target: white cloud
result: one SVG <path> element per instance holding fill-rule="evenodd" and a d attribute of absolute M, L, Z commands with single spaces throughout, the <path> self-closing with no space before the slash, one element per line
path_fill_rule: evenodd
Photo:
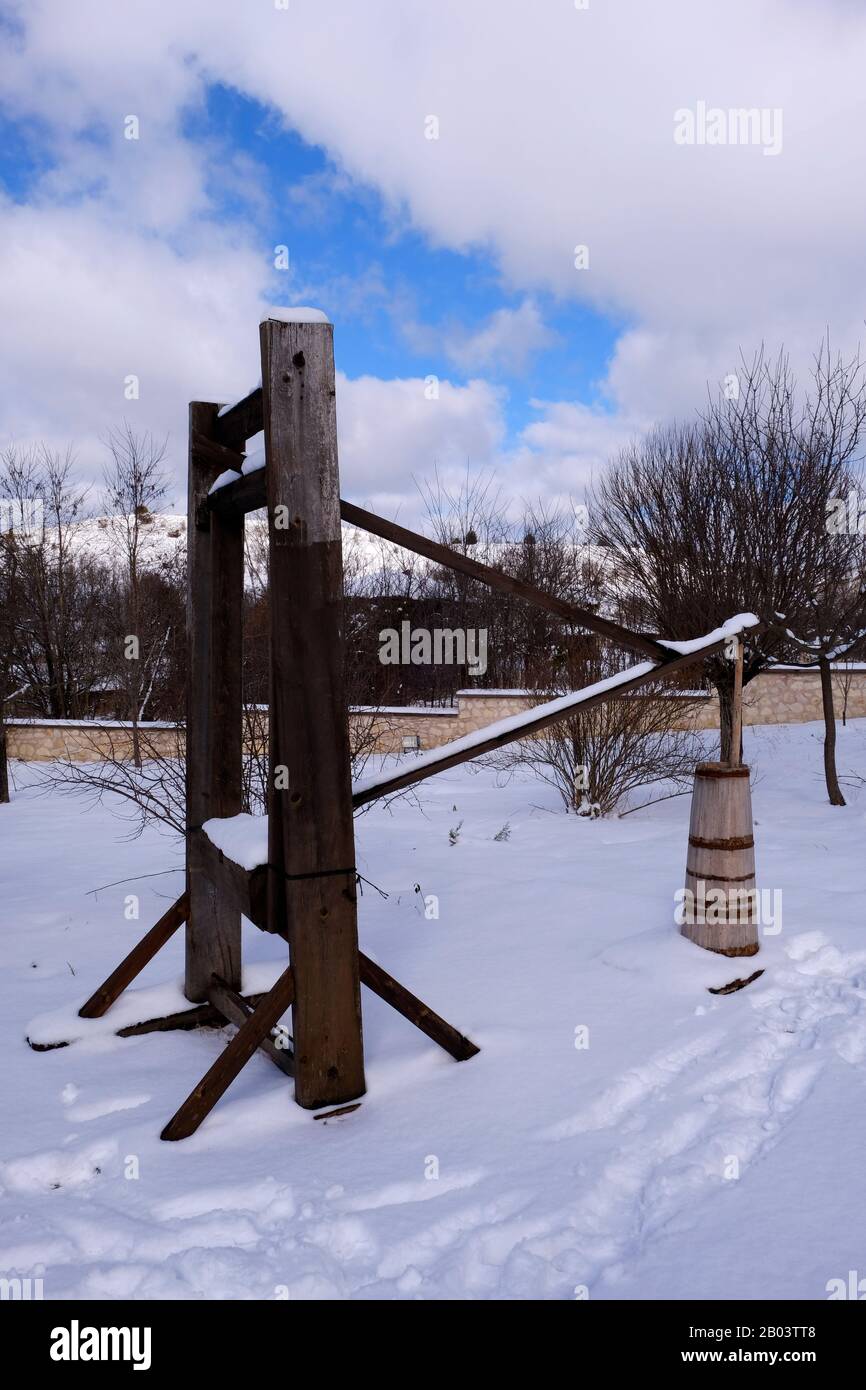
<path fill-rule="evenodd" d="M 522 430 L 517 446 L 510 455 L 508 472 L 510 487 L 514 494 L 528 500 L 543 495 L 564 501 L 569 495 L 582 501 L 585 488 L 611 458 L 633 438 L 647 429 L 652 419 L 626 415 L 581 403 L 533 400 L 530 405 L 537 411 L 537 418 Z"/>
<path fill-rule="evenodd" d="M 502 393 L 484 381 L 472 380 L 464 386 L 442 381 L 438 383 L 438 398 L 428 399 L 424 378 L 387 380 L 366 376 L 352 380 L 338 373 L 337 400 L 341 474 L 344 492 L 392 513 L 397 505 L 408 509 L 407 515 L 419 510 L 419 495 L 413 481 L 431 477 L 435 467 L 445 482 L 465 476 L 467 469 L 490 469 L 501 458 L 505 435 Z"/>
<path fill-rule="evenodd" d="M 583 476 L 595 451 L 643 421 L 700 404 L 706 383 L 731 371 L 739 349 L 784 340 L 800 362 L 828 324 L 842 346 L 862 330 L 866 205 L 857 193 L 866 140 L 858 104 L 866 44 L 864 11 L 837 0 L 817 6 L 781 0 L 732 0 L 720 6 L 623 0 L 579 11 L 567 3 L 528 6 L 524 0 L 331 1 L 328 5 L 240 6 L 232 0 L 152 0 L 144 7 L 80 0 L 72 13 L 44 0 L 18 4 L 19 38 L 7 48 L 0 75 L 5 106 L 46 123 L 61 170 L 46 176 L 30 208 L 0 207 L 0 236 L 8 249 L 0 306 L 16 334 L 0 358 L 7 421 L 15 429 L 79 433 L 105 427 L 117 379 L 140 366 L 154 409 L 149 424 L 178 423 L 189 395 L 244 391 L 255 374 L 255 334 L 248 345 L 242 325 L 255 322 L 264 276 L 251 230 L 217 225 L 207 215 L 217 152 L 194 148 L 182 137 L 182 117 L 202 101 L 206 81 L 221 81 L 271 105 L 278 117 L 330 153 L 340 174 L 377 188 L 391 206 L 396 226 L 413 225 L 438 246 L 488 248 L 509 290 L 525 300 L 451 346 L 455 362 L 476 373 L 519 358 L 524 342 L 545 332 L 531 296 L 545 290 L 627 316 L 606 383 L 615 414 L 550 402 L 507 459 L 516 479 L 542 477 L 555 486 Z M 367 482 L 409 495 L 408 473 L 420 455 L 493 457 L 503 438 L 500 402 L 477 380 L 458 411 L 431 428 L 405 383 L 371 383 L 355 392 L 381 414 L 365 423 L 350 403 L 344 452 Z M 673 141 L 674 111 L 698 103 L 783 109 L 783 152 L 770 160 L 756 147 L 681 147 Z M 140 115 L 141 141 L 123 141 L 123 117 Z M 572 251 L 579 242 L 590 246 L 590 269 L 575 271 Z M 424 139 L 429 114 L 439 117 L 440 139 Z M 376 436 L 384 430 L 392 442 L 383 454 Z M 311 184 L 307 205 L 323 191 Z"/>
<path fill-rule="evenodd" d="M 437 346 L 461 372 L 489 371 L 518 374 L 524 371 L 533 355 L 557 342 L 557 336 L 546 326 L 537 304 L 529 297 L 515 308 L 505 307 L 497 309 L 477 328 L 469 328 L 452 320 L 437 328 L 406 324 L 406 333 L 415 348 Z"/>
<path fill-rule="evenodd" d="M 89 478 L 99 477 L 103 460 L 97 437 L 125 418 L 135 427 L 172 434 L 170 459 L 180 498 L 184 492 L 187 402 L 191 399 L 231 399 L 246 392 L 258 373 L 259 260 L 249 249 L 218 233 L 188 254 L 107 221 L 89 205 L 56 209 L 49 214 L 33 208 L 0 204 L 0 238 L 6 249 L 0 287 L 0 318 L 9 328 L 0 341 L 4 436 L 21 441 L 40 437 L 54 443 L 75 441 L 82 473 Z M 139 400 L 126 399 L 126 378 L 138 377 Z"/>

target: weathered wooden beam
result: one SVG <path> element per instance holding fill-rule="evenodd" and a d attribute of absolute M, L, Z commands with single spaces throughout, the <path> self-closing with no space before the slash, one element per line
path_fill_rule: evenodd
<path fill-rule="evenodd" d="M 445 1050 L 457 1061 L 466 1060 L 476 1055 L 480 1050 L 477 1046 L 432 1010 L 365 954 L 359 952 L 361 982 L 365 985 Z"/>
<path fill-rule="evenodd" d="M 646 670 L 638 669 L 638 674 L 611 689 L 603 689 L 575 705 L 528 719 L 517 728 L 476 740 L 457 739 L 454 753 L 448 754 L 448 744 L 436 750 L 436 759 L 430 763 L 412 762 L 399 768 L 386 779 L 377 779 L 375 785 L 355 791 L 351 800 L 356 808 L 420 782 L 433 775 L 476 758 L 519 739 L 530 737 L 544 729 L 613 698 L 625 696 L 647 684 L 683 669 L 722 649 L 729 639 L 725 638 L 711 645 L 686 654 L 674 655 L 663 665 L 653 666 Z"/>
<path fill-rule="evenodd" d="M 157 1032 L 176 1031 L 189 1031 L 199 1027 L 223 1027 L 225 1022 L 225 1016 L 209 1002 L 167 1015 L 161 1015 L 116 1029 L 116 1036 L 125 1038 Z M 79 1039 L 42 1043 L 34 1042 L 28 1037 L 28 1044 L 35 1051 L 47 1051 L 69 1046 Z M 265 994 L 260 993 L 243 997 L 245 1004 L 253 1010 Z"/>
<path fill-rule="evenodd" d="M 174 1141 L 187 1137 L 195 1131 L 271 1030 L 291 1005 L 294 997 L 294 983 L 291 967 L 280 976 L 274 986 L 263 998 L 201 1080 L 162 1131 L 161 1139 Z"/>
<path fill-rule="evenodd" d="M 265 468 L 258 468 L 225 484 L 220 488 L 209 495 L 206 505 L 211 512 L 220 512 L 238 515 L 244 515 L 267 506 Z"/>
<path fill-rule="evenodd" d="M 356 1099 L 365 1091 L 358 960 L 355 858 L 344 663 L 341 538 L 332 325 L 266 320 L 261 326 L 268 515 L 271 640 L 271 684 L 269 742 L 269 917 L 272 931 L 287 930 L 296 989 L 293 1017 L 296 1102 L 309 1109 Z"/>
<path fill-rule="evenodd" d="M 188 1031 L 198 1027 L 221 1027 L 224 1023 L 224 1015 L 212 1003 L 208 1002 L 170 1015 L 160 1016 L 118 1029 L 117 1036 L 128 1037 L 166 1031 Z M 263 992 L 243 997 L 251 1012 L 265 996 Z"/>
<path fill-rule="evenodd" d="M 94 1018 L 103 1016 L 120 995 L 175 932 L 188 918 L 188 896 L 185 891 L 147 933 L 78 1011 L 81 1018 Z"/>
<path fill-rule="evenodd" d="M 253 1007 L 238 993 L 217 976 L 214 975 L 210 991 L 210 1001 L 226 1020 L 239 1028 L 244 1024 L 254 1011 Z M 269 1035 L 260 1042 L 260 1049 L 282 1072 L 290 1077 L 294 1076 L 293 1055 L 290 1049 L 279 1047 Z"/>
<path fill-rule="evenodd" d="M 659 662 L 669 662 L 671 652 L 650 635 L 633 631 L 614 621 L 545 592 L 504 572 L 481 563 L 455 550 L 341 499 L 340 512 L 343 520 L 497 590 L 521 599 L 569 623 L 583 627 L 629 649 L 638 651 Z M 265 505 L 265 488 L 261 470 L 257 470 L 220 489 L 209 497 L 208 506 L 211 510 L 234 514 L 244 514 Z"/>
<path fill-rule="evenodd" d="M 340 507 L 342 519 L 443 566 L 459 572 L 488 586 L 522 599 L 570 623 L 584 627 L 628 648 L 642 652 L 658 662 L 670 659 L 670 651 L 648 636 L 629 630 L 622 625 L 583 608 L 544 592 L 503 572 L 476 561 L 470 557 L 341 499 Z"/>
<path fill-rule="evenodd" d="M 218 466 L 221 472 L 232 469 L 239 472 L 244 462 L 244 454 L 219 443 L 200 431 L 195 431 L 192 438 L 192 446 L 199 457 Z"/>
<path fill-rule="evenodd" d="M 260 386 L 216 417 L 214 437 L 217 441 L 231 448 L 236 448 L 263 430 L 263 392 Z"/>
<path fill-rule="evenodd" d="M 236 911 L 246 917 L 263 931 L 268 931 L 267 916 L 267 866 L 263 864 L 250 872 L 226 856 L 208 838 L 203 830 L 190 832 L 189 838 L 190 842 L 201 840 L 202 844 L 197 844 L 197 855 L 209 878 L 213 880 L 217 891 Z"/>
<path fill-rule="evenodd" d="M 190 407 L 190 429 L 187 552 L 188 587 L 187 602 L 188 675 L 187 682 L 186 759 L 187 823 L 192 832 L 211 816 L 235 814 L 240 808 L 242 718 L 241 714 L 240 663 L 243 590 L 243 523 L 221 515 L 211 516 L 205 506 L 209 488 L 221 470 L 221 462 L 201 447 L 203 439 L 214 440 L 218 407 L 213 403 L 193 402 Z M 191 833 L 187 843 L 187 885 L 189 913 L 186 935 L 185 995 L 194 1003 L 206 1002 L 212 974 L 216 972 L 236 986 L 241 982 L 241 926 L 239 914 L 220 896 L 209 873 L 201 838 Z"/>
<path fill-rule="evenodd" d="M 227 483 L 208 497 L 207 506 L 209 511 L 237 517 L 243 517 L 266 506 L 264 468 L 258 468 L 249 473 L 238 477 L 237 481 Z"/>
<path fill-rule="evenodd" d="M 745 644 L 742 638 L 737 638 L 732 701 L 730 762 L 732 766 L 739 766 L 741 762 L 743 718 L 743 689 L 744 655 Z"/>

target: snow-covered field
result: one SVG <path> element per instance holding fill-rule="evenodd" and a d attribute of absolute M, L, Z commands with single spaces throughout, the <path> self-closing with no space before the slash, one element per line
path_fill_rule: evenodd
<path fill-rule="evenodd" d="M 359 1111 L 325 1125 L 292 1104 L 290 1083 L 261 1055 L 253 1059 L 193 1139 L 161 1143 L 159 1130 L 226 1042 L 218 1030 L 121 1039 L 104 1030 L 61 1050 L 36 1053 L 24 1042 L 31 1025 L 48 1033 L 69 1016 L 182 889 L 180 846 L 154 829 L 130 843 L 115 808 L 35 795 L 30 770 L 17 768 L 18 795 L 0 811 L 2 1201 L 0 1207 L 0 1275 L 43 1275 L 45 1298 L 627 1298 L 826 1298 L 827 1281 L 866 1271 L 866 1213 L 862 1199 L 866 1111 L 866 794 L 841 811 L 827 805 L 820 773 L 820 728 L 809 725 L 747 730 L 746 755 L 753 768 L 759 886 L 782 891 L 782 926 L 752 963 L 717 959 L 681 939 L 672 924 L 675 891 L 683 885 L 689 798 L 676 799 L 620 820 L 591 822 L 564 815 L 551 792 L 530 779 L 499 785 L 493 772 L 465 767 L 425 782 L 417 800 L 372 809 L 358 821 L 358 868 L 389 897 L 365 888 L 359 919 L 363 948 L 481 1046 L 480 1056 L 458 1065 L 369 993 L 363 994 L 368 1092 Z M 250 929 L 245 945 L 252 984 L 282 968 L 280 942 Z M 136 982 L 144 990 L 175 982 L 183 965 L 180 933 Z M 840 769 L 866 772 L 866 720 L 840 732 Z M 714 997 L 707 991 L 760 965 L 765 976 L 738 994 Z M 169 868 L 175 872 L 99 890 L 100 885 Z M 140 896 L 140 920 L 126 920 L 125 899 Z"/>

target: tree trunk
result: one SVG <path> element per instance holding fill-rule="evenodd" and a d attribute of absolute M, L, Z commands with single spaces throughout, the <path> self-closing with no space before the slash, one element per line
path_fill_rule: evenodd
<path fill-rule="evenodd" d="M 6 732 L 5 724 L 0 720 L 0 803 L 8 803 L 10 799 L 9 790 L 8 767 Z"/>
<path fill-rule="evenodd" d="M 820 674 L 823 712 L 825 727 L 824 750 L 824 768 L 826 785 L 830 803 L 835 806 L 845 806 L 846 802 L 839 786 L 836 765 L 836 729 L 831 667 L 828 658 L 822 655 L 818 661 Z"/>

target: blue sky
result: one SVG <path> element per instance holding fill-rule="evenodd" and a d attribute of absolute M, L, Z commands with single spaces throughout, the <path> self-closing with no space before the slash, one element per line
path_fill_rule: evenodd
<path fill-rule="evenodd" d="M 433 374 L 463 383 L 474 374 L 449 360 L 442 347 L 451 324 L 467 334 L 501 308 L 517 309 L 525 296 L 504 287 L 491 245 L 456 251 L 436 246 L 401 209 L 388 209 L 375 188 L 349 181 L 322 149 L 306 143 L 267 107 L 222 84 L 208 86 L 202 106 L 185 119 L 185 132 L 192 141 L 225 144 L 255 161 L 268 192 L 268 204 L 254 210 L 254 231 L 264 265 L 273 263 L 275 246 L 289 246 L 290 269 L 272 272 L 273 303 L 296 303 L 301 291 L 321 295 L 316 301 L 334 320 L 336 366 L 352 377 L 368 374 L 384 377 Z M 535 417 L 530 401 L 535 398 L 573 398 L 605 404 L 599 385 L 623 323 L 575 302 L 541 293 L 534 296 L 552 341 L 515 366 L 507 360 L 490 364 L 485 376 L 506 390 L 506 418 L 514 435 Z M 234 189 L 228 193 L 215 186 L 215 216 L 245 217 L 251 211 Z M 432 327 L 422 342 L 405 328 L 407 320 Z"/>

